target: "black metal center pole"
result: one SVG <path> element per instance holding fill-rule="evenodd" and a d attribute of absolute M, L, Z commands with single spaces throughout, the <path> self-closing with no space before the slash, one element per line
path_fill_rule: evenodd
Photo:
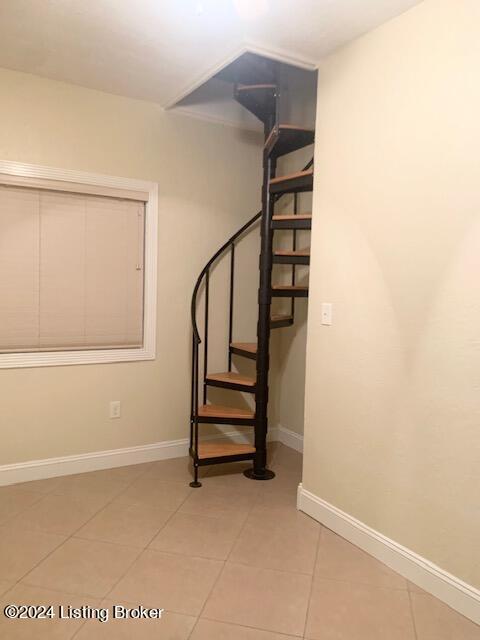
<path fill-rule="evenodd" d="M 261 238 L 259 294 L 258 300 L 259 306 L 257 332 L 256 391 L 255 454 L 253 468 L 245 471 L 244 474 L 249 478 L 257 480 L 267 480 L 276 476 L 273 471 L 267 469 L 267 450 L 266 446 L 268 426 L 268 398 L 270 322 L 271 308 L 272 245 L 273 239 L 273 233 L 271 227 L 271 220 L 273 213 L 273 200 L 270 194 L 269 187 L 270 178 L 275 174 L 276 161 L 274 161 L 265 150 L 263 161 L 264 174 L 263 178 L 262 201 Z"/>

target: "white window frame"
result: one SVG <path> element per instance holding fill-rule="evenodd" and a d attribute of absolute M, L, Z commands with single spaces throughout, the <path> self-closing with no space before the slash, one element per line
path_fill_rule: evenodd
<path fill-rule="evenodd" d="M 134 179 L 116 177 L 8 161 L 0 161 L 0 174 L 18 177 L 48 179 L 70 183 L 135 191 L 148 192 L 148 200 L 145 204 L 145 245 L 144 268 L 144 327 L 143 346 L 139 348 L 126 348 L 6 353 L 0 355 L 0 369 L 34 367 L 76 365 L 153 360 L 156 356 L 156 317 L 157 295 L 157 265 L 158 195 L 158 184 Z"/>

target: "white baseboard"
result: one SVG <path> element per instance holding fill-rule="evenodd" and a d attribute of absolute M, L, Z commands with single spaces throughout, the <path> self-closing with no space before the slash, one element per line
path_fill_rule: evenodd
<path fill-rule="evenodd" d="M 303 454 L 303 436 L 280 425 L 277 427 L 278 435 L 277 440 L 289 447 Z"/>
<path fill-rule="evenodd" d="M 430 593 L 466 617 L 480 625 L 480 591 L 437 566 L 425 558 L 385 536 L 303 488 L 300 483 L 298 493 L 297 508 L 382 562 L 421 588 Z"/>
<path fill-rule="evenodd" d="M 149 462 L 164 459 L 185 456 L 188 452 L 188 439 L 177 440 L 112 450 L 93 452 L 89 453 L 9 464 L 0 466 L 0 486 L 67 475 Z"/>
<path fill-rule="evenodd" d="M 177 440 L 166 441 L 150 444 L 112 450 L 103 451 L 10 464 L 0 466 L 0 486 L 4 486 L 24 482 L 118 467 L 151 462 L 165 459 L 188 456 L 189 440 L 186 438 Z M 251 432 L 237 430 L 229 431 L 219 429 L 220 433 L 202 438 L 204 440 L 216 440 L 226 438 L 233 442 L 244 443 L 248 442 Z M 278 429 L 274 428 L 269 431 L 269 440 L 273 441 L 278 439 Z"/>

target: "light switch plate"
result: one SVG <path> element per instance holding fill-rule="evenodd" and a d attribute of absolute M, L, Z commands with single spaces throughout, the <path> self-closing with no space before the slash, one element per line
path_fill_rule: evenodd
<path fill-rule="evenodd" d="M 117 419 L 121 417 L 121 402 L 119 401 L 111 401 L 110 404 L 110 419 Z"/>
<path fill-rule="evenodd" d="M 332 303 L 322 303 L 321 308 L 321 321 L 322 325 L 324 325 L 328 326 L 332 325 Z"/>

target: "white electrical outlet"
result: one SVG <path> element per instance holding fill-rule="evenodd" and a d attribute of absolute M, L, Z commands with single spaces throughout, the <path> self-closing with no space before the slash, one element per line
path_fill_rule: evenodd
<path fill-rule="evenodd" d="M 328 325 L 326 326 L 332 325 L 332 303 L 322 303 L 321 308 L 321 321 L 322 325 Z"/>
<path fill-rule="evenodd" d="M 121 402 L 119 401 L 111 401 L 110 404 L 110 419 L 117 419 L 121 417 Z"/>

